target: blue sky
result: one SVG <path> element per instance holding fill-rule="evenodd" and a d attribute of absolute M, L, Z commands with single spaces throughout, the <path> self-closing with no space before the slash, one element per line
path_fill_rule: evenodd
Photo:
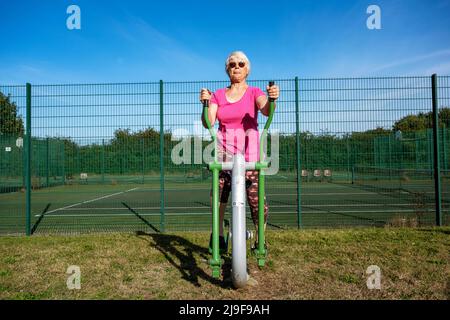
<path fill-rule="evenodd" d="M 244 50 L 252 62 L 251 79 L 306 77 L 351 77 L 370 76 L 450 74 L 450 0 L 418 1 L 414 0 L 366 1 L 335 0 L 287 1 L 282 0 L 272 1 L 120 1 L 50 0 L 28 1 L 0 1 L 0 35 L 2 42 L 0 50 L 0 84 L 21 84 L 28 82 L 35 84 L 112 82 L 148 82 L 152 81 L 225 80 L 224 61 L 228 53 L 234 50 Z M 381 7 L 381 30 L 369 30 L 366 26 L 367 6 L 375 4 Z M 81 30 L 68 30 L 66 26 L 67 6 L 77 4 L 81 10 Z"/>

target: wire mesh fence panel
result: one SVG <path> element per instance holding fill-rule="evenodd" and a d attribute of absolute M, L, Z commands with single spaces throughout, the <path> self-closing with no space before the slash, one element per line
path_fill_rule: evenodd
<path fill-rule="evenodd" d="M 207 230 L 211 228 L 210 192 L 211 186 L 211 175 L 207 169 L 208 159 L 204 157 L 204 151 L 211 142 L 210 134 L 203 126 L 201 121 L 202 105 L 199 100 L 201 88 L 207 88 L 212 91 L 224 86 L 224 82 L 218 81 L 208 82 L 176 82 L 164 83 L 163 91 L 164 145 L 164 210 L 166 230 Z"/>
<path fill-rule="evenodd" d="M 139 230 L 151 230 L 152 223 L 159 222 L 159 174 L 159 158 L 153 155 L 159 151 L 159 89 L 157 83 L 141 83 L 137 84 L 49 85 L 32 86 L 33 152 L 32 178 L 33 182 L 32 205 L 32 232 L 75 232 Z"/>
<path fill-rule="evenodd" d="M 416 223 L 428 224 L 434 222 L 434 197 L 429 180 L 424 184 L 401 174 L 393 176 L 383 174 L 395 169 L 400 170 L 425 166 L 429 167 L 431 158 L 419 159 L 417 153 L 427 151 L 428 144 L 422 144 L 416 152 L 414 135 L 427 128 L 426 124 L 422 127 L 409 126 L 411 122 L 408 117 L 421 117 L 431 120 L 431 83 L 429 77 L 393 77 L 389 78 L 328 79 L 301 79 L 300 84 L 300 120 L 303 136 L 301 148 L 302 156 L 302 168 L 307 174 L 302 186 L 302 202 L 304 226 L 369 225 L 384 225 L 406 220 Z M 405 179 L 402 184 L 407 184 L 418 193 L 426 193 L 430 197 L 404 197 L 399 193 L 385 192 L 398 185 L 400 179 Z M 369 175 L 372 179 L 366 179 L 364 184 L 356 184 L 353 178 L 356 169 L 358 176 Z M 324 173 L 328 170 L 328 178 Z"/>
<path fill-rule="evenodd" d="M 438 88 L 437 97 L 439 112 L 440 145 L 441 183 L 441 193 L 442 219 L 444 225 L 450 225 L 450 129 L 450 76 L 442 76 L 437 78 L 437 86 Z"/>
<path fill-rule="evenodd" d="M 24 145 L 26 118 L 26 86 L 0 86 L 0 234 L 10 234 L 23 233 L 25 229 L 25 154 Z"/>
<path fill-rule="evenodd" d="M 296 95 L 299 93 L 296 91 L 295 80 L 274 80 L 275 84 L 279 86 L 280 90 L 280 97 L 277 101 L 272 124 L 271 124 L 267 141 L 265 141 L 266 145 L 266 154 L 270 163 L 269 170 L 266 170 L 266 197 L 269 210 L 268 219 L 268 228 L 281 229 L 298 226 L 297 197 L 298 199 L 297 184 L 297 163 L 296 130 L 297 119 L 296 108 Z M 265 92 L 268 85 L 268 80 L 266 81 L 250 81 L 249 84 L 253 86 L 258 87 Z M 268 119 L 260 113 L 258 119 L 260 132 Z M 249 217 L 249 224 L 252 224 Z"/>

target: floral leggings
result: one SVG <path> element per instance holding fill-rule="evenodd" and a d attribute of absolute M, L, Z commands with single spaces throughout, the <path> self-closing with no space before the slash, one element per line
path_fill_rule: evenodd
<path fill-rule="evenodd" d="M 254 170 L 255 171 L 246 171 L 246 185 L 247 201 L 249 205 L 253 222 L 256 226 L 258 223 L 258 171 Z M 228 203 L 229 196 L 231 191 L 231 180 L 232 180 L 230 171 L 219 171 L 219 199 L 220 203 Z M 266 197 L 264 199 L 264 221 L 267 222 L 268 212 L 268 207 Z M 211 193 L 212 196 L 212 190 Z"/>

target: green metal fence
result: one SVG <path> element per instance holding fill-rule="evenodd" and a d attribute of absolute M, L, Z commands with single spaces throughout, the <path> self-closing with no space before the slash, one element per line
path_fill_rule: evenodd
<path fill-rule="evenodd" d="M 0 234 L 67 233 L 121 231 L 140 231 L 207 230 L 211 227 L 210 193 L 211 177 L 205 166 L 203 155 L 210 143 L 209 134 L 200 124 L 201 106 L 198 100 L 200 89 L 206 87 L 212 91 L 229 85 L 224 81 L 184 82 L 159 82 L 148 83 L 0 86 Z M 282 90 L 271 129 L 272 138 L 279 141 L 279 170 L 277 174 L 267 176 L 267 195 L 269 206 L 269 227 L 274 229 L 320 227 L 448 224 L 450 209 L 450 130 L 450 77 L 418 77 L 390 77 L 386 78 L 292 79 L 275 80 Z M 265 90 L 268 80 L 253 80 L 248 83 Z M 174 161 L 173 154 L 178 154 L 185 163 Z M 260 127 L 266 119 L 260 115 Z"/>
<path fill-rule="evenodd" d="M 436 217 L 436 223 L 439 224 L 439 223 L 447 225 L 450 223 L 450 145 L 450 96 L 450 77 L 444 77 L 436 77 L 436 107 L 439 114 L 438 121 L 439 121 L 438 142 L 440 147 L 437 156 L 440 165 L 439 172 L 440 176 L 439 185 L 440 183 L 441 205 L 440 203 L 442 214 Z"/>

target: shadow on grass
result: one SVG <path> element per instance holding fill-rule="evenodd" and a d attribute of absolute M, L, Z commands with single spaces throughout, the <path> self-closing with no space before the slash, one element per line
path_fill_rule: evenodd
<path fill-rule="evenodd" d="M 199 278 L 225 289 L 232 288 L 231 275 L 231 259 L 227 256 L 223 256 L 224 262 L 222 266 L 222 276 L 224 280 L 212 278 L 211 273 L 211 269 L 208 270 L 210 273 L 206 273 L 198 264 L 199 261 L 209 267 L 209 261 L 210 255 L 207 248 L 197 245 L 180 236 L 157 233 L 146 233 L 139 230 L 135 235 L 148 237 L 149 245 L 159 250 L 164 256 L 168 262 L 178 269 L 183 279 L 200 288 Z"/>
<path fill-rule="evenodd" d="M 43 211 L 39 216 L 39 217 L 31 229 L 31 234 L 34 234 L 36 232 L 39 225 L 42 221 L 44 217 L 51 205 L 49 202 Z"/>

